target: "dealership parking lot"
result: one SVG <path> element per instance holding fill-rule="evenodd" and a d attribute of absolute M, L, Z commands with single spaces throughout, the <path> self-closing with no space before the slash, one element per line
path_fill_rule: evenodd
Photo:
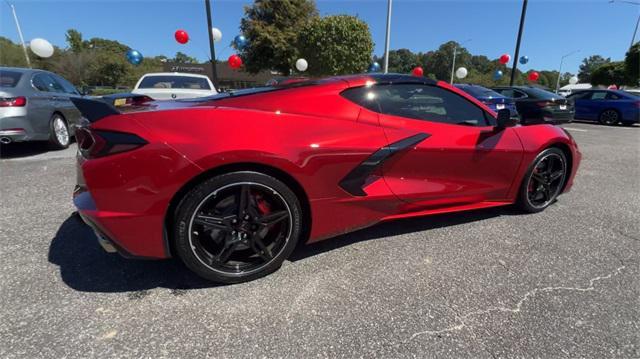
<path fill-rule="evenodd" d="M 584 156 L 573 190 L 544 212 L 528 216 L 503 208 L 390 222 L 313 245 L 299 248 L 277 273 L 251 283 L 229 286 L 216 286 L 199 279 L 176 261 L 132 261 L 102 251 L 90 230 L 75 217 L 70 195 L 75 182 L 74 148 L 52 152 L 33 145 L 2 147 L 0 163 L 1 186 L 0 227 L 0 357 L 221 357 L 523 357 L 640 357 L 640 128 L 573 123 L 565 126 L 576 139 Z"/>

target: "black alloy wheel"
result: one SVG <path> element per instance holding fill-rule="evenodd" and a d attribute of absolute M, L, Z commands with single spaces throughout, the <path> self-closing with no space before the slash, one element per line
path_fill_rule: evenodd
<path fill-rule="evenodd" d="M 562 189 L 566 180 L 567 174 L 567 160 L 565 155 L 559 148 L 550 148 L 543 151 L 537 156 L 526 175 L 521 186 L 518 203 L 520 208 L 527 212 L 535 213 L 543 210 L 555 201 Z"/>
<path fill-rule="evenodd" d="M 236 283 L 254 279 L 275 271 L 289 255 L 295 246 L 301 231 L 301 211 L 299 202 L 294 193 L 282 182 L 270 176 L 255 172 L 236 172 L 212 178 L 197 186 L 184 198 L 178 209 L 176 232 L 176 248 L 179 255 L 188 267 L 206 279 L 224 283 Z"/>
<path fill-rule="evenodd" d="M 619 122 L 620 118 L 619 114 L 616 110 L 612 109 L 609 109 L 602 112 L 599 117 L 599 122 L 604 125 L 612 126 L 617 124 Z"/>

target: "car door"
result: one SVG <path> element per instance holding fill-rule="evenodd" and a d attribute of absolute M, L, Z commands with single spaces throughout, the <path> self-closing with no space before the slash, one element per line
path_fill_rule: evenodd
<path fill-rule="evenodd" d="M 49 121 L 55 109 L 55 93 L 49 83 L 48 75 L 43 72 L 38 72 L 33 75 L 31 79 L 31 85 L 35 90 L 29 97 L 27 103 L 27 114 L 34 132 L 40 135 L 49 134 Z"/>
<path fill-rule="evenodd" d="M 583 107 L 585 113 L 584 115 L 586 119 L 597 120 L 600 114 L 607 106 L 607 91 L 591 91 L 590 96 L 585 99 Z"/>
<path fill-rule="evenodd" d="M 498 130 L 493 126 L 495 119 L 471 101 L 451 91 L 434 85 L 422 84 L 389 84 L 372 86 L 366 96 L 375 102 L 379 115 L 379 121 L 384 130 L 391 149 L 399 149 L 398 153 L 383 163 L 382 171 L 385 181 L 392 191 L 403 200 L 422 207 L 448 206 L 486 201 L 504 201 L 513 183 L 514 178 L 520 164 L 523 150 L 521 142 L 512 128 Z"/>
<path fill-rule="evenodd" d="M 573 94 L 569 96 L 569 100 L 574 102 L 575 112 L 575 118 L 582 119 L 594 119 L 593 116 L 590 116 L 587 110 L 587 106 L 591 96 L 591 92 L 585 92 L 581 93 L 579 92 Z"/>
<path fill-rule="evenodd" d="M 57 110 L 61 112 L 65 118 L 72 135 L 75 131 L 75 125 L 77 125 L 81 116 L 79 111 L 71 101 L 71 98 L 75 98 L 82 97 L 75 87 L 65 79 L 55 74 L 48 74 L 56 84 L 56 97 L 55 101 Z"/>

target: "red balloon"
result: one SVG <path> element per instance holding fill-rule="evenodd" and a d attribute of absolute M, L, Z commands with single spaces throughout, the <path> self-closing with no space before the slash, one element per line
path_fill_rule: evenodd
<path fill-rule="evenodd" d="M 235 54 L 232 54 L 228 59 L 228 63 L 229 67 L 233 69 L 237 69 L 241 67 L 243 63 L 241 57 Z"/>
<path fill-rule="evenodd" d="M 502 64 L 507 64 L 510 60 L 510 55 L 508 54 L 504 54 L 500 56 L 499 61 Z"/>
<path fill-rule="evenodd" d="M 180 29 L 175 32 L 174 36 L 177 42 L 181 44 L 186 44 L 189 40 L 189 36 L 187 32 L 183 30 Z"/>
<path fill-rule="evenodd" d="M 424 73 L 423 68 L 418 66 L 419 67 L 415 67 L 412 71 L 412 75 L 415 76 L 419 77 L 423 76 Z"/>
<path fill-rule="evenodd" d="M 528 79 L 533 82 L 534 82 L 538 80 L 539 78 L 539 73 L 534 71 L 530 73 L 529 72 Z"/>

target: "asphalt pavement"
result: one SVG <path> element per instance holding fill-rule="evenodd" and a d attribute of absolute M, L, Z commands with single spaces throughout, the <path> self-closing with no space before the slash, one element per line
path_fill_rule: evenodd
<path fill-rule="evenodd" d="M 28 145 L 0 147 L 0 358 L 98 358 L 259 357 L 471 357 L 475 358 L 536 357 L 639 358 L 640 348 L 640 128 L 571 123 L 566 126 L 578 142 L 584 157 L 574 188 L 543 213 L 525 216 L 508 208 L 500 208 L 390 222 L 298 249 L 277 273 L 251 283 L 227 286 L 215 286 L 194 276 L 177 261 L 134 261 L 103 252 L 92 233 L 75 215 L 71 195 L 75 181 L 74 148 L 47 153 L 46 148 Z"/>

